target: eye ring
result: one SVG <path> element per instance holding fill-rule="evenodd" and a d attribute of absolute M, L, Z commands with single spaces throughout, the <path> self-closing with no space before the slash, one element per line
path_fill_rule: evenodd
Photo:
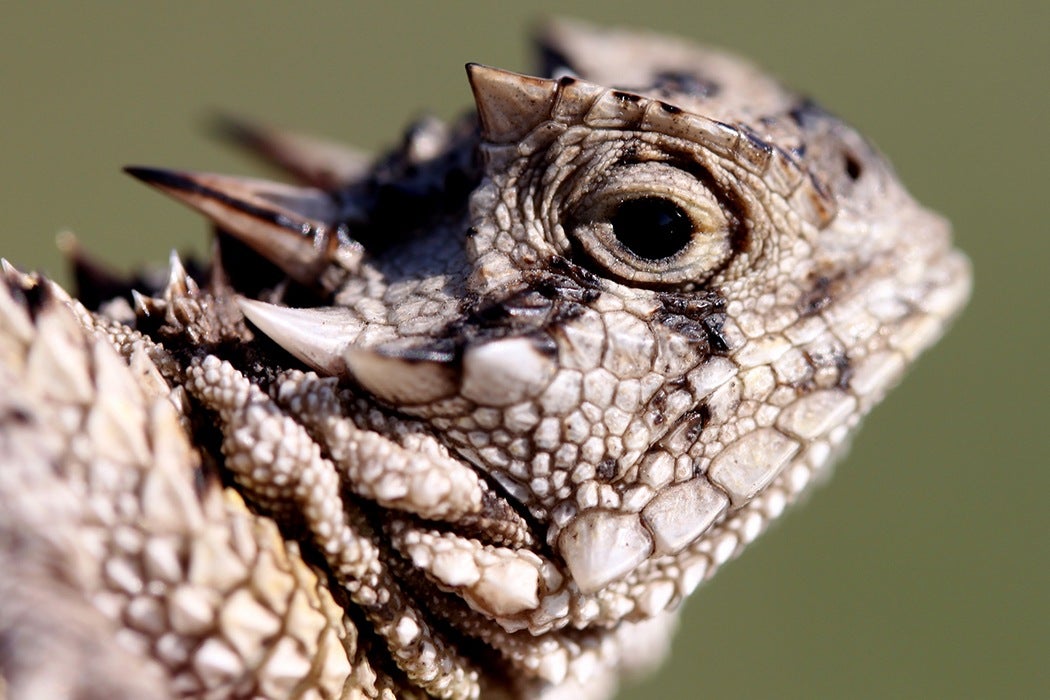
<path fill-rule="evenodd" d="M 689 172 L 665 162 L 647 161 L 620 165 L 612 169 L 580 199 L 567 219 L 566 229 L 576 249 L 589 259 L 591 270 L 630 284 L 659 287 L 698 284 L 709 278 L 732 254 L 731 218 L 705 183 Z"/>

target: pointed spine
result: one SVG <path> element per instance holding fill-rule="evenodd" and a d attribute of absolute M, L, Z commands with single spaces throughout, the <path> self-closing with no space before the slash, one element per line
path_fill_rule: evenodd
<path fill-rule="evenodd" d="M 302 284 L 317 286 L 324 271 L 336 260 L 343 268 L 351 269 L 360 255 L 360 246 L 355 247 L 336 224 L 338 208 L 328 194 L 319 189 L 297 187 L 257 179 L 139 167 L 127 167 L 126 172 L 204 214 L 224 231 L 237 238 L 283 270 L 289 277 Z"/>
<path fill-rule="evenodd" d="M 223 114 L 216 120 L 217 130 L 222 137 L 296 177 L 307 184 L 325 189 L 334 189 L 343 187 L 365 175 L 371 163 L 371 157 L 352 148 L 333 142 Z"/>
<path fill-rule="evenodd" d="M 237 301 L 242 312 L 249 321 L 279 346 L 312 368 L 327 375 L 344 375 L 347 370 L 344 355 L 347 347 L 360 333 L 363 324 L 348 309 L 335 307 L 296 309 L 239 297 Z"/>
<path fill-rule="evenodd" d="M 518 141 L 543 122 L 549 120 L 557 99 L 558 85 L 557 81 L 523 75 L 472 63 L 466 67 L 481 124 L 483 137 L 491 143 L 500 144 Z"/>

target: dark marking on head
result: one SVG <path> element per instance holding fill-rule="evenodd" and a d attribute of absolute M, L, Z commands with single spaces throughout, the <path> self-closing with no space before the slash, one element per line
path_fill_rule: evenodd
<path fill-rule="evenodd" d="M 774 147 L 770 142 L 764 139 L 751 129 L 745 126 L 742 126 L 738 129 L 747 141 L 748 147 L 762 153 L 766 163 L 772 158 L 774 153 Z"/>
<path fill-rule="evenodd" d="M 378 163 L 365 180 L 331 194 L 341 206 L 341 222 L 348 226 L 354 237 L 373 255 L 381 254 L 392 246 L 410 239 L 418 233 L 425 234 L 434 221 L 455 217 L 464 211 L 468 197 L 481 180 L 481 164 L 473 145 L 477 138 L 473 128 L 453 134 L 441 152 L 426 160 L 418 160 L 411 143 L 426 127 L 418 121 L 406 134 L 400 147 L 390 153 Z"/>
<path fill-rule="evenodd" d="M 773 150 L 773 145 L 768 141 L 764 139 L 753 130 L 745 125 L 738 126 L 738 131 L 743 134 L 752 145 L 760 150 L 772 152 Z"/>
<path fill-rule="evenodd" d="M 8 406 L 0 410 L 0 421 L 3 421 L 5 425 L 12 425 L 17 424 L 24 425 L 28 425 L 34 421 L 34 417 L 24 408 L 15 406 Z"/>
<path fill-rule="evenodd" d="M 611 94 L 617 99 L 623 102 L 636 103 L 642 98 L 638 95 L 633 93 L 620 90 L 613 90 Z"/>
<path fill-rule="evenodd" d="M 267 290 L 272 290 L 288 280 L 287 275 L 275 264 L 257 252 L 237 237 L 223 233 L 220 229 L 216 238 L 218 248 L 216 254 L 217 264 L 221 265 L 229 285 L 241 293 L 256 298 L 262 298 Z M 316 294 L 306 294 L 306 288 L 293 284 L 287 284 L 282 300 L 285 304 L 312 306 L 318 303 Z"/>
<path fill-rule="evenodd" d="M 441 342 L 458 352 L 466 345 L 510 337 L 530 337 L 539 351 L 553 356 L 556 352 L 556 341 L 552 339 L 558 335 L 560 327 L 583 313 L 601 295 L 598 285 L 591 286 L 581 283 L 573 277 L 556 273 L 558 266 L 552 263 L 551 269 L 525 271 L 523 287 L 505 297 L 494 299 L 474 299 L 468 304 L 465 315 L 449 324 L 440 333 Z"/>
<path fill-rule="evenodd" d="M 834 216 L 836 209 L 835 199 L 827 183 L 812 170 L 808 170 L 808 179 L 812 189 L 807 193 L 815 210 L 821 218 L 822 226 L 827 225 Z"/>
<path fill-rule="evenodd" d="M 792 386 L 801 392 L 808 393 L 818 389 L 836 388 L 847 389 L 853 374 L 852 362 L 842 349 L 836 348 L 831 348 L 826 351 L 812 352 L 808 350 L 802 351 L 808 366 L 804 376 L 793 382 Z"/>
<path fill-rule="evenodd" d="M 853 371 L 851 359 L 844 353 L 837 356 L 835 360 L 835 364 L 839 372 L 838 380 L 836 387 L 844 390 L 849 388 L 849 383 L 853 375 Z"/>
<path fill-rule="evenodd" d="M 696 443 L 700 438 L 704 429 L 710 421 L 710 410 L 706 402 L 699 405 L 694 409 L 683 415 L 679 422 L 680 427 L 678 431 L 684 441 L 691 445 Z M 693 463 L 693 477 L 703 476 L 699 463 Z"/>
<path fill-rule="evenodd" d="M 685 70 L 668 69 L 660 71 L 655 74 L 652 89 L 660 91 L 666 94 L 686 94 L 693 97 L 702 98 L 707 98 L 715 96 L 721 91 L 721 85 L 713 80 Z"/>
<path fill-rule="evenodd" d="M 722 331 L 725 320 L 725 298 L 715 291 L 703 293 L 680 294 L 666 293 L 658 296 L 663 308 L 654 313 L 654 320 L 688 339 L 697 346 L 706 354 L 724 354 L 729 348 Z"/>
<path fill-rule="evenodd" d="M 598 298 L 602 284 L 601 278 L 565 257 L 561 256 L 554 256 L 547 261 L 547 270 L 526 272 L 526 277 L 532 285 L 538 288 L 542 288 L 546 285 L 557 295 L 562 298 L 576 299 L 582 303 L 589 303 Z"/>
<path fill-rule="evenodd" d="M 686 96 L 694 98 L 703 99 L 714 97 L 721 92 L 722 87 L 718 82 L 687 70 L 670 68 L 658 71 L 654 74 L 651 82 L 645 85 L 635 86 L 625 89 L 630 91 L 651 94 L 655 93 L 664 98 L 673 98 L 677 96 Z"/>
<path fill-rule="evenodd" d="M 670 114 L 680 114 L 683 109 L 662 101 L 658 104 L 662 110 Z"/>
<path fill-rule="evenodd" d="M 557 81 L 562 88 L 573 85 L 577 82 L 576 78 L 568 75 L 562 77 Z"/>
<path fill-rule="evenodd" d="M 863 169 L 859 160 L 853 152 L 847 151 L 844 154 L 844 168 L 846 173 L 850 180 L 855 181 L 859 179 L 862 173 Z"/>
<path fill-rule="evenodd" d="M 602 461 L 598 466 L 596 471 L 596 475 L 599 480 L 606 483 L 613 481 L 617 475 L 617 470 L 616 461 L 610 458 Z"/>
<path fill-rule="evenodd" d="M 716 353 L 724 353 L 729 351 L 729 345 L 724 335 L 723 330 L 725 319 L 725 313 L 719 313 L 711 316 L 704 320 L 703 324 L 707 333 L 711 349 Z"/>
<path fill-rule="evenodd" d="M 818 122 L 825 121 L 833 116 L 830 113 L 809 97 L 805 97 L 788 111 L 788 115 L 796 125 L 803 129 L 807 129 L 812 127 Z"/>
<path fill-rule="evenodd" d="M 803 293 L 797 304 L 797 309 L 801 317 L 808 317 L 816 314 L 829 305 L 831 297 L 830 288 L 833 280 L 830 277 L 823 275 L 819 275 L 812 283 L 810 289 Z"/>
<path fill-rule="evenodd" d="M 681 387 L 681 380 L 679 379 L 662 386 L 648 402 L 646 416 L 650 425 L 655 426 L 662 425 L 666 420 L 666 409 L 669 392 Z"/>
<path fill-rule="evenodd" d="M 710 421 L 710 409 L 707 403 L 705 401 L 691 414 L 699 418 L 699 423 L 691 427 L 697 432 L 688 434 L 695 439 L 699 437 L 703 427 Z"/>

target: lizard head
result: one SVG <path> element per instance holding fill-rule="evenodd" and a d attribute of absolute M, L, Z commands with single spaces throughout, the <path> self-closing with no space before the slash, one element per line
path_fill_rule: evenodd
<path fill-rule="evenodd" d="M 315 186 L 301 188 L 249 180 L 139 169 L 134 173 L 204 211 L 225 231 L 224 240 L 248 245 L 297 286 L 312 288 L 320 302 L 294 309 L 278 291 L 241 288 L 240 309 L 253 326 L 318 373 L 340 377 L 370 404 L 413 418 L 522 508 L 583 596 L 664 576 L 684 581 L 661 605 L 679 597 L 756 536 L 841 450 L 852 431 L 916 355 L 933 342 L 969 296 L 968 262 L 952 247 L 947 222 L 914 202 L 875 149 L 848 126 L 739 59 L 662 37 L 558 23 L 543 35 L 548 77 L 532 77 L 472 64 L 467 67 L 478 116 L 455 128 L 425 120 L 410 132 L 402 148 L 377 165 L 363 166 L 331 149 L 257 130 L 240 132 Z"/>

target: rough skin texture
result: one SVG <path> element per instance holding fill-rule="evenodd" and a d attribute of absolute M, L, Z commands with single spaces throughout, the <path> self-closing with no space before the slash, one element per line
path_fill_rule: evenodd
<path fill-rule="evenodd" d="M 336 146 L 248 124 L 229 123 L 229 135 L 291 171 L 305 187 L 136 167 L 130 173 L 205 213 L 217 226 L 215 253 L 207 265 L 184 265 L 174 255 L 168 275 L 121 280 L 74 250 L 79 302 L 47 280 L 4 267 L 0 298 L 0 693 L 12 698 L 297 697 L 608 698 L 623 675 L 660 662 L 683 598 L 753 540 L 843 452 L 851 433 L 920 352 L 935 341 L 968 297 L 970 272 L 943 219 L 912 201 L 881 156 L 848 126 L 737 58 L 664 37 L 557 23 L 542 35 L 546 79 L 468 65 L 478 113 L 452 126 L 425 119 L 412 127 L 399 147 L 374 161 Z"/>

